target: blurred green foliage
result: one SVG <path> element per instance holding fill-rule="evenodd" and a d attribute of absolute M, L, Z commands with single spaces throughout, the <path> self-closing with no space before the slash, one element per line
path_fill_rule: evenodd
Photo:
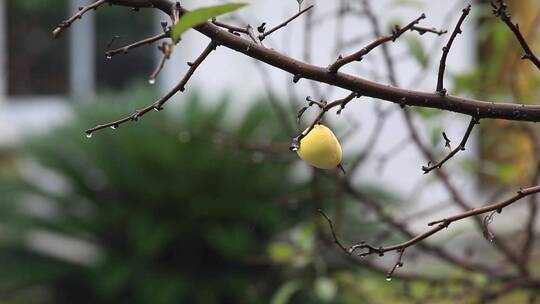
<path fill-rule="evenodd" d="M 247 150 L 240 142 L 264 144 L 287 143 L 289 139 L 277 126 L 268 103 L 257 102 L 240 118 L 230 115 L 227 97 L 209 109 L 197 94 L 185 100 L 180 112 L 171 108 L 159 114 L 150 113 L 138 122 L 122 126 L 116 130 L 102 130 L 87 140 L 82 130 L 94 124 L 115 119 L 155 97 L 153 92 L 132 86 L 123 94 L 108 94 L 90 106 L 78 107 L 71 121 L 47 134 L 30 140 L 15 151 L 16 158 L 0 176 L 0 302 L 5 303 L 370 303 L 376 300 L 411 301 L 403 296 L 404 288 L 412 288 L 394 280 L 390 285 L 384 279 L 384 275 L 371 273 L 347 263 L 329 240 L 328 226 L 314 211 L 321 206 L 332 215 L 336 189 L 332 182 L 325 179 L 308 185 L 291 177 L 293 155 L 284 150 L 284 158 L 274 158 L 262 151 Z M 371 238 L 381 229 L 375 219 L 366 219 L 359 203 L 342 200 L 341 235 L 346 243 Z M 363 184 L 364 195 L 375 198 L 390 212 L 397 199 L 381 188 Z M 426 285 L 416 284 L 412 291 L 422 295 Z"/>
<path fill-rule="evenodd" d="M 225 124 L 227 100 L 210 109 L 203 108 L 199 97 L 193 96 L 181 111 L 149 115 L 136 124 L 124 126 L 117 130 L 103 130 L 87 140 L 82 133 L 85 127 L 120 116 L 129 108 L 135 107 L 137 103 L 117 104 L 135 98 L 147 102 L 153 95 L 134 88 L 129 94 L 108 97 L 96 104 L 76 110 L 75 119 L 45 136 L 33 139 L 18 152 L 22 163 L 31 161 L 45 168 L 48 173 L 34 178 L 21 174 L 19 179 L 5 179 L 0 182 L 2 195 L 0 199 L 2 235 L 0 245 L 0 286 L 2 294 L 17 303 L 267 303 L 279 280 L 270 259 L 266 258 L 267 244 L 279 232 L 299 221 L 299 207 L 294 210 L 279 202 L 280 198 L 300 186 L 289 178 L 288 163 L 254 162 L 250 151 L 243 151 L 237 146 L 217 141 L 212 134 L 228 133 L 242 140 L 278 141 L 285 138 L 276 127 L 266 104 L 256 103 L 235 126 Z M 31 244 L 31 239 L 44 234 L 88 243 L 97 253 L 86 261 L 82 255 L 77 263 Z M 46 185 L 58 178 L 66 185 L 61 191 Z M 68 250 L 51 241 L 54 250 Z M 46 215 L 35 210 L 51 209 Z"/>

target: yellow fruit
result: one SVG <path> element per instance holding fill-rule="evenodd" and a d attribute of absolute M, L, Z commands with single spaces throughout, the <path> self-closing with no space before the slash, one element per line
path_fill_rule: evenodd
<path fill-rule="evenodd" d="M 340 144 L 333 132 L 327 127 L 318 123 L 307 135 L 300 140 L 298 152 L 299 157 L 311 165 L 318 168 L 325 169 L 330 169 L 338 167 L 340 165 L 342 158 L 342 152 Z M 306 134 L 306 133 L 309 128 L 302 133 Z"/>

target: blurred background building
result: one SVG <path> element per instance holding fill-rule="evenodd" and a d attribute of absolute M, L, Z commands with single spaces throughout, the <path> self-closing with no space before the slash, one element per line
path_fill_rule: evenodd
<path fill-rule="evenodd" d="M 40 1 L 12 1 L 2 0 L 0 4 L 0 45 L 1 71 L 0 75 L 1 117 L 2 130 L 0 137 L 0 144 L 13 143 L 26 133 L 42 130 L 64 119 L 69 111 L 66 105 L 73 102 L 89 102 L 101 89 L 119 90 L 128 83 L 141 78 L 154 64 L 153 52 L 134 52 L 130 58 L 119 58 L 113 62 L 106 62 L 103 53 L 112 37 L 122 32 L 126 39 L 132 39 L 139 35 L 146 35 L 152 32 L 155 19 L 152 14 L 122 14 L 117 7 L 105 10 L 100 10 L 100 14 L 89 14 L 57 40 L 53 40 L 49 29 L 89 1 L 56 1 L 52 3 Z"/>

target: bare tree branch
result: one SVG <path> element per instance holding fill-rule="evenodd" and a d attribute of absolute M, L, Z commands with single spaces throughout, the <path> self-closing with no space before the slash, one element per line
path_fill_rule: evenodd
<path fill-rule="evenodd" d="M 72 23 L 79 19 L 81 19 L 84 14 L 90 10 L 95 10 L 100 6 L 107 2 L 107 0 L 98 0 L 88 5 L 83 7 L 79 7 L 79 12 L 74 15 L 68 19 L 64 21 L 61 22 L 53 32 L 53 36 L 54 38 L 58 38 L 65 29 L 71 26 Z"/>
<path fill-rule="evenodd" d="M 419 21 L 425 18 L 425 14 L 422 14 L 421 16 L 411 22 L 403 28 L 396 26 L 393 31 L 392 35 L 383 36 L 379 38 L 357 52 L 345 57 L 340 57 L 332 64 L 328 68 L 329 73 L 336 73 L 339 69 L 345 65 L 354 61 L 361 61 L 365 55 L 380 45 L 390 41 L 394 41 L 407 31 L 412 30 L 415 25 L 419 23 Z"/>
<path fill-rule="evenodd" d="M 310 5 L 293 16 L 280 24 L 271 29 L 267 31 L 264 30 L 264 26 L 263 24 L 260 28 L 261 35 L 258 36 L 259 40 L 262 41 L 268 36 L 274 32 L 286 26 L 292 21 L 308 11 L 314 7 L 314 5 Z"/>
<path fill-rule="evenodd" d="M 436 92 L 424 92 L 399 88 L 387 42 L 395 40 L 408 30 L 416 31 L 421 35 L 427 33 L 442 35 L 447 31 L 417 26 L 418 22 L 426 16 L 422 15 L 403 28 L 396 27 L 391 35 L 382 37 L 377 16 L 371 11 L 368 0 L 363 0 L 364 9 L 360 13 L 362 17 L 367 17 L 372 24 L 375 41 L 355 53 L 339 59 L 327 68 L 306 63 L 263 45 L 261 40 L 307 12 L 306 25 L 313 24 L 310 16 L 313 6 L 308 7 L 277 26 L 267 31 L 264 23 L 257 28 L 259 37 L 251 26 L 241 27 L 213 20 L 200 25 L 194 28 L 211 39 L 210 44 L 192 64 L 183 78 L 172 90 L 153 103 L 124 118 L 86 130 L 88 137 L 98 130 L 108 127 L 116 128 L 121 124 L 136 120 L 152 110 L 161 110 L 163 105 L 178 91 L 182 91 L 197 68 L 218 44 L 291 74 L 295 83 L 306 78 L 314 86 L 326 84 L 333 88 L 342 88 L 350 92 L 345 98 L 329 102 L 324 101 L 323 94 L 317 94 L 322 100 L 307 98 L 310 106 L 317 105 L 321 110 L 304 133 L 295 138 L 296 143 L 313 129 L 330 109 L 339 106 L 338 115 L 354 97 L 364 96 L 385 100 L 401 106 L 410 138 L 427 160 L 433 161 L 433 155 L 421 139 L 419 131 L 413 124 L 409 106 L 433 108 L 465 114 L 471 117 L 471 121 L 459 145 L 437 163 L 423 167 L 424 174 L 435 170 L 436 176 L 452 198 L 452 203 L 460 207 L 462 212 L 450 217 L 429 223 L 432 228 L 420 234 L 413 233 L 408 226 L 408 220 L 388 214 L 378 202 L 372 200 L 351 185 L 350 179 L 331 176 L 339 185 L 340 194 L 347 195 L 368 207 L 381 223 L 388 225 L 392 231 L 403 235 L 407 240 L 398 244 L 382 247 L 361 243 L 348 247 L 339 241 L 333 222 L 324 212 L 319 211 L 329 224 L 335 244 L 352 260 L 381 271 L 381 267 L 375 263 L 367 263 L 358 259 L 352 254 L 358 252 L 361 257 L 373 254 L 382 255 L 395 250 L 397 254 L 396 261 L 387 273 L 388 277 L 410 275 L 396 270 L 403 264 L 405 250 L 413 245 L 441 260 L 465 270 L 484 274 L 493 279 L 509 283 L 498 291 L 491 288 L 484 293 L 503 294 L 516 288 L 531 288 L 539 283 L 528 268 L 533 242 L 535 237 L 534 224 L 537 215 L 536 194 L 540 192 L 540 185 L 520 190 L 514 197 L 479 208 L 472 208 L 441 167 L 464 148 L 476 123 L 481 119 L 492 118 L 514 121 L 540 121 L 540 106 L 511 103 L 496 103 L 491 100 L 481 100 L 447 95 L 444 86 L 444 74 L 451 47 L 471 9 L 470 5 L 464 9 L 443 51 L 439 67 Z M 492 239 L 498 251 L 517 269 L 495 269 L 488 264 L 473 262 L 452 253 L 440 246 L 423 241 L 445 229 L 453 222 L 468 218 L 472 219 L 479 231 L 485 230 L 491 240 L 489 228 L 494 214 L 530 195 L 529 207 L 530 215 L 524 223 L 525 235 L 524 241 L 517 246 L 498 238 Z M 104 4 L 119 5 L 134 8 L 156 8 L 168 14 L 174 24 L 188 11 L 177 3 L 169 0 L 98 0 L 80 9 L 76 14 L 58 25 L 53 34 L 56 38 L 68 27 L 87 12 Z M 341 67 L 356 60 L 360 60 L 378 46 L 383 53 L 391 86 L 340 72 Z M 518 25 L 513 23 L 503 0 L 493 0 L 494 12 L 512 31 L 526 53 L 521 59 L 528 59 L 540 69 L 540 62 L 531 50 L 520 31 Z M 371 152 L 380 134 L 386 115 L 379 113 L 376 128 L 369 137 L 367 146 L 354 162 L 353 169 Z M 170 28 L 162 25 L 165 32 L 105 53 L 109 57 L 168 37 Z M 170 53 L 164 51 L 165 43 L 162 50 L 163 57 L 150 79 L 154 79 L 162 68 Z M 309 63 L 311 34 L 306 33 L 305 60 Z M 342 4 L 338 17 L 345 17 L 344 10 L 355 10 Z M 431 280 L 431 277 L 409 276 L 409 278 Z M 336 45 L 343 45 L 341 36 L 336 39 Z M 307 107 L 303 107 L 298 114 L 299 120 Z M 316 177 L 326 174 L 318 172 L 314 174 L 314 185 Z M 450 141 L 444 133 L 445 143 L 449 147 Z M 483 222 L 480 217 L 483 214 L 489 214 Z M 530 278 L 530 281 L 519 281 L 518 278 Z M 383 238 L 375 242 L 384 242 Z"/>
<path fill-rule="evenodd" d="M 452 223 L 459 220 L 474 216 L 493 211 L 501 210 L 505 207 L 514 203 L 524 197 L 540 192 L 540 186 L 536 186 L 520 190 L 517 195 L 504 201 L 491 204 L 485 207 L 471 210 L 445 219 L 432 222 L 427 225 L 434 226 L 435 227 L 404 242 L 398 244 L 387 246 L 381 246 L 377 247 L 363 242 L 354 245 L 347 249 L 347 252 L 354 253 L 357 251 L 363 251 L 357 254 L 360 256 L 367 256 L 372 254 L 376 254 L 381 256 L 390 251 L 396 251 L 400 252 L 411 246 L 412 246 L 426 239 L 440 231 L 447 228 Z"/>
<path fill-rule="evenodd" d="M 500 18 L 508 27 L 513 33 L 523 49 L 525 53 L 522 55 L 521 59 L 527 59 L 531 61 L 539 70 L 540 68 L 540 61 L 537 56 L 533 53 L 525 39 L 521 33 L 518 24 L 514 24 L 511 19 L 511 17 L 507 10 L 507 4 L 502 0 L 497 0 L 495 4 L 494 0 L 491 4 L 493 9 L 494 15 Z"/>
<path fill-rule="evenodd" d="M 173 45 L 165 42 L 160 46 L 157 48 L 162 52 L 162 56 L 158 65 L 154 71 L 152 73 L 149 78 L 149 83 L 154 84 L 155 80 L 164 67 L 165 63 L 170 57 L 172 53 Z"/>
<path fill-rule="evenodd" d="M 502 212 L 502 209 L 510 205 L 527 196 L 540 192 L 540 186 L 530 187 L 531 188 L 520 189 L 515 196 L 501 202 L 493 203 L 481 208 L 476 208 L 466 212 L 458 214 L 454 216 L 450 217 L 444 219 L 431 222 L 427 225 L 431 226 L 439 224 L 443 224 L 446 226 L 455 221 L 489 212 L 494 211 Z"/>
<path fill-rule="evenodd" d="M 85 131 L 87 137 L 92 137 L 93 132 L 106 128 L 111 128 L 115 129 L 119 127 L 119 125 L 133 121 L 137 121 L 141 117 L 150 111 L 153 110 L 159 111 L 162 110 L 164 104 L 174 95 L 179 91 L 184 91 L 185 86 L 195 71 L 199 66 L 216 47 L 217 46 L 212 40 L 201 54 L 193 63 L 189 63 L 190 67 L 185 75 L 182 79 L 172 90 L 167 93 L 162 97 L 153 103 L 148 106 L 141 109 L 137 110 L 132 114 L 124 118 L 111 122 L 103 124 L 98 125 Z"/>
<path fill-rule="evenodd" d="M 214 18 L 213 20 L 212 18 L 212 23 L 217 26 L 224 28 L 228 30 L 232 33 L 236 32 L 239 33 L 248 34 L 247 28 L 243 28 L 238 26 L 230 25 L 219 21 Z"/>
<path fill-rule="evenodd" d="M 151 44 L 162 39 L 169 37 L 170 33 L 170 27 L 166 32 L 155 35 L 151 37 L 146 38 L 123 47 L 108 51 L 105 54 L 108 59 L 109 59 L 116 55 L 116 54 L 123 53 L 125 54 L 130 50 L 146 44 Z"/>
<path fill-rule="evenodd" d="M 457 35 L 462 33 L 461 26 L 466 17 L 470 13 L 471 5 L 469 4 L 462 10 L 462 14 L 456 25 L 456 26 L 448 41 L 447 45 L 443 47 L 443 53 L 440 61 L 438 77 L 437 86 L 436 91 L 442 96 L 446 95 L 446 90 L 444 87 L 444 76 L 446 65 L 446 60 L 453 42 Z"/>
<path fill-rule="evenodd" d="M 413 30 L 417 31 L 420 35 L 422 35 L 428 32 L 431 33 L 438 34 L 436 35 L 440 36 L 447 33 L 447 30 L 438 30 L 435 28 L 429 28 L 417 26 L 413 26 L 412 29 Z"/>
<path fill-rule="evenodd" d="M 328 84 L 359 93 L 365 96 L 381 99 L 407 106 L 417 106 L 440 109 L 464 114 L 480 118 L 494 118 L 517 121 L 540 121 L 540 106 L 510 103 L 498 103 L 455 96 L 441 96 L 437 94 L 392 87 L 343 73 L 328 73 L 326 68 L 320 67 L 305 63 L 287 56 L 274 50 L 263 47 L 243 38 L 223 30 L 209 22 L 207 22 L 194 28 L 198 31 L 212 39 L 218 44 L 237 51 L 285 71 L 300 78 L 305 78 Z M 178 8 L 180 14 L 187 13 L 186 8 Z M 160 2 L 167 2 L 167 0 L 160 0 Z M 129 0 L 123 0 L 126 4 Z"/>
<path fill-rule="evenodd" d="M 465 150 L 465 146 L 472 131 L 475 125 L 479 123 L 477 119 L 474 117 L 472 117 L 464 136 L 459 145 L 455 148 L 444 158 L 440 161 L 434 164 L 421 167 L 425 174 L 426 174 L 435 169 L 440 168 L 449 160 L 460 151 L 461 151 Z M 449 142 L 450 142 L 448 138 L 445 138 L 446 142 L 446 144 L 449 148 Z"/>

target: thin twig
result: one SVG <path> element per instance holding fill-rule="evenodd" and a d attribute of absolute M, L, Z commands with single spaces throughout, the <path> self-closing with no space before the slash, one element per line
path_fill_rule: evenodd
<path fill-rule="evenodd" d="M 424 171 L 424 175 L 435 169 L 440 168 L 449 160 L 455 155 L 459 152 L 465 150 L 465 146 L 475 125 L 479 123 L 478 119 L 474 117 L 471 117 L 471 120 L 463 137 L 459 145 L 455 148 L 445 157 L 440 161 L 434 164 L 426 166 L 422 166 L 422 170 Z M 445 137 L 447 147 L 449 147 L 449 139 Z"/>
<path fill-rule="evenodd" d="M 328 103 L 324 101 L 320 102 L 314 101 L 308 96 L 306 99 L 310 102 L 310 106 L 313 104 L 317 104 L 321 109 L 321 111 L 316 117 L 307 129 L 307 130 L 295 138 L 294 138 L 291 146 L 291 150 L 298 149 L 301 140 L 306 136 L 314 129 L 315 125 L 319 123 L 325 114 L 331 109 L 338 106 L 342 107 L 338 110 L 341 111 L 352 99 L 362 97 L 357 93 L 352 91 L 349 95 L 342 99 L 336 100 L 332 102 Z M 299 111 L 303 113 L 302 109 Z M 300 112 L 299 117 L 302 116 Z"/>
<path fill-rule="evenodd" d="M 217 26 L 224 28 L 230 31 L 231 32 L 235 32 L 239 33 L 248 34 L 247 28 L 244 27 L 244 28 L 238 26 L 232 25 L 227 24 L 219 21 L 214 18 L 213 20 L 212 18 L 212 23 Z"/>
<path fill-rule="evenodd" d="M 397 82 L 395 70 L 392 58 L 389 51 L 387 44 L 382 44 L 381 49 L 388 74 L 388 77 L 391 85 L 398 88 L 398 82 Z M 362 0 L 363 11 L 371 24 L 374 37 L 378 37 L 382 36 L 379 21 L 377 17 L 372 10 L 369 0 Z"/>
<path fill-rule="evenodd" d="M 300 11 L 290 18 L 280 24 L 258 36 L 259 40 L 262 41 L 268 36 L 274 32 L 286 26 L 292 21 L 300 16 L 314 7 L 314 5 L 311 5 Z"/>
<path fill-rule="evenodd" d="M 435 28 L 429 28 L 417 26 L 413 26 L 411 30 L 415 30 L 416 31 L 421 35 L 422 35 L 428 32 L 433 33 L 439 36 L 440 36 L 447 33 L 447 30 L 438 30 Z"/>
<path fill-rule="evenodd" d="M 81 19 L 84 14 L 90 10 L 94 10 L 108 1 L 109 0 L 98 0 L 86 6 L 80 7 L 78 13 L 77 13 L 68 19 L 66 20 L 61 22 L 53 32 L 53 36 L 54 38 L 58 38 L 65 29 L 71 26 L 71 24 L 77 20 L 77 19 Z"/>
<path fill-rule="evenodd" d="M 164 67 L 165 63 L 170 57 L 173 48 L 172 44 L 169 44 L 165 42 L 158 48 L 162 53 L 162 56 L 158 65 L 154 71 L 152 73 L 149 78 L 149 81 L 152 85 L 155 81 L 155 80 Z"/>
<path fill-rule="evenodd" d="M 540 106 L 510 103 L 486 101 L 456 96 L 442 96 L 438 94 L 400 88 L 371 81 L 355 76 L 343 73 L 330 74 L 327 68 L 313 65 L 292 58 L 275 50 L 256 45 L 250 41 L 221 29 L 210 22 L 206 22 L 194 28 L 221 45 L 278 68 L 293 75 L 338 87 L 351 91 L 359 92 L 368 97 L 372 97 L 406 106 L 418 106 L 430 108 L 435 108 L 468 115 L 475 115 L 479 118 L 494 118 L 515 121 L 540 121 Z M 170 13 L 174 3 L 168 0 L 151 0 L 156 8 Z M 131 0 L 116 0 L 114 4 L 137 6 L 147 5 L 148 2 L 139 2 Z M 189 11 L 181 7 L 177 11 L 182 15 Z"/>
<path fill-rule="evenodd" d="M 325 213 L 322 209 L 317 209 L 318 213 L 325 218 L 328 223 L 328 224 L 330 227 L 334 242 L 342 251 L 349 255 L 351 254 L 350 250 L 342 244 L 336 234 L 334 227 L 333 222 Z"/>
<path fill-rule="evenodd" d="M 349 256 L 353 254 L 358 246 L 365 246 L 363 245 L 354 245 L 348 248 L 343 245 L 337 236 L 333 222 L 325 213 L 322 209 L 318 209 L 318 213 L 325 218 L 330 228 L 334 242 L 341 250 Z M 402 250 L 398 250 L 398 255 L 397 260 L 393 267 L 387 272 L 386 277 L 389 281 L 397 268 L 403 266 L 402 259 L 403 254 L 405 249 L 400 249 Z M 379 249 L 369 247 L 375 252 Z M 362 256 L 364 255 L 359 255 Z"/>
<path fill-rule="evenodd" d="M 392 215 L 385 211 L 382 203 L 376 201 L 360 192 L 351 186 L 349 182 L 345 182 L 344 185 L 344 189 L 350 196 L 363 204 L 373 211 L 374 211 L 378 218 L 381 222 L 388 225 L 403 235 L 408 238 L 414 238 L 415 234 L 406 226 L 406 223 L 396 220 Z M 426 242 L 423 242 L 416 245 L 421 249 L 433 255 L 446 262 L 469 271 L 475 271 L 488 274 L 493 277 L 497 277 L 499 274 L 489 267 L 485 265 L 477 263 L 472 263 L 464 259 L 455 256 L 449 253 L 442 248 L 430 244 Z"/>
<path fill-rule="evenodd" d="M 511 19 L 511 17 L 507 10 L 507 4 L 502 0 L 497 0 L 498 6 L 494 2 L 490 2 L 492 6 L 494 15 L 501 18 L 501 19 L 508 27 L 511 30 L 523 49 L 525 53 L 521 57 L 521 59 L 527 59 L 531 61 L 539 70 L 540 68 L 540 61 L 537 56 L 533 53 L 525 39 L 520 31 L 518 24 L 514 24 Z"/>
<path fill-rule="evenodd" d="M 450 180 L 449 176 L 442 167 L 434 172 L 449 193 L 455 204 L 465 211 L 471 210 L 470 204 L 466 202 L 454 184 Z M 429 160 L 434 159 L 430 151 L 422 141 L 418 132 L 412 122 L 412 118 L 410 113 L 407 108 L 403 112 L 406 123 L 410 133 L 411 138 L 424 157 Z M 527 271 L 523 262 L 509 247 L 503 240 L 495 239 L 494 244 L 499 251 L 509 260 L 519 268 L 522 273 L 526 273 Z M 483 231 L 483 222 L 478 218 L 473 216 L 473 220 L 479 231 Z"/>
<path fill-rule="evenodd" d="M 396 27 L 391 35 L 384 36 L 380 37 L 366 46 L 360 50 L 348 56 L 344 57 L 340 57 L 332 64 L 328 68 L 329 73 L 335 73 L 343 66 L 354 61 L 361 61 L 365 55 L 380 45 L 390 41 L 394 41 L 407 31 L 412 29 L 419 21 L 425 18 L 425 14 L 423 14 L 411 22 L 403 28 Z"/>
<path fill-rule="evenodd" d="M 169 37 L 170 33 L 170 31 L 166 31 L 168 32 L 161 33 L 135 42 L 126 46 L 122 47 L 112 50 L 107 51 L 105 54 L 108 59 L 112 58 L 115 55 L 121 53 L 126 53 L 130 50 L 146 44 L 151 44 L 162 39 Z"/>
<path fill-rule="evenodd" d="M 540 186 L 531 187 L 519 190 L 516 195 L 510 198 L 500 202 L 490 204 L 484 207 L 478 208 L 473 209 L 444 219 L 435 221 L 428 223 L 428 226 L 432 226 L 438 224 L 443 224 L 448 225 L 453 222 L 466 218 L 482 214 L 493 211 L 500 211 L 504 208 L 527 196 L 538 193 L 540 192 Z"/>
<path fill-rule="evenodd" d="M 164 104 L 174 95 L 179 91 L 184 91 L 185 86 L 195 71 L 199 66 L 216 47 L 217 45 L 215 42 L 211 41 L 206 48 L 197 59 L 193 62 L 183 78 L 176 86 L 162 97 L 153 103 L 141 109 L 137 110 L 132 114 L 124 118 L 111 122 L 103 124 L 98 125 L 85 131 L 87 137 L 92 137 L 93 132 L 106 128 L 111 128 L 115 129 L 119 127 L 119 125 L 133 121 L 137 121 L 141 117 L 150 111 L 153 110 L 159 111 L 162 110 Z"/>
<path fill-rule="evenodd" d="M 384 255 L 384 253 L 389 251 L 394 250 L 398 251 L 398 257 L 394 265 L 391 270 L 386 273 L 392 275 L 394 275 L 395 268 L 402 266 L 402 258 L 404 251 L 406 247 L 395 247 L 391 250 L 387 250 L 383 247 L 375 247 L 368 245 L 364 242 L 347 247 L 341 242 L 337 236 L 333 222 L 320 208 L 318 211 L 325 219 L 327 221 L 331 231 L 334 243 L 348 256 L 353 256 L 353 253 L 360 249 L 368 249 L 369 254 L 366 252 L 358 254 L 358 256 L 363 257 L 374 253 L 380 256 Z M 479 265 L 474 265 L 469 263 L 465 261 L 451 259 L 448 261 L 452 261 L 458 266 L 460 266 L 468 270 L 477 270 L 476 267 L 493 275 L 493 277 L 497 277 L 491 270 Z M 424 244 L 418 244 L 423 247 L 427 245 Z M 439 249 L 438 253 L 443 253 Z"/>
<path fill-rule="evenodd" d="M 440 169 L 435 172 L 437 176 L 445 188 L 447 189 L 455 203 L 464 210 L 470 210 L 469 206 L 461 196 L 457 189 L 450 181 L 448 176 L 444 170 Z M 412 122 L 412 118 L 408 109 L 404 109 L 403 114 L 406 124 L 411 136 L 411 138 L 421 152 L 429 160 L 433 159 L 431 153 L 423 143 L 417 131 Z M 505 243 L 499 240 L 495 240 L 494 244 L 503 254 L 519 268 L 522 274 L 528 273 L 524 264 Z M 395 76 L 395 72 L 392 59 L 387 48 L 387 44 L 382 44 L 382 49 L 385 61 L 389 74 L 389 78 L 392 85 L 397 86 L 397 80 Z M 371 10 L 368 0 L 363 0 L 362 3 L 366 14 L 372 24 L 374 33 L 377 37 L 380 35 L 378 20 Z M 475 223 L 481 231 L 483 228 L 482 223 L 479 219 L 474 217 Z M 404 107 L 407 103 L 407 98 L 403 98 L 399 100 L 400 107 Z M 449 101 L 450 96 L 443 97 L 445 102 L 449 102 L 448 105 L 453 105 L 453 101 Z M 520 111 L 517 107 L 513 109 L 517 116 L 521 116 Z M 478 117 L 478 108 L 470 115 Z M 446 254 L 445 258 L 452 258 Z M 445 254 L 445 252 L 440 252 L 440 254 Z"/>
<path fill-rule="evenodd" d="M 403 265 L 402 258 L 405 251 L 405 249 L 400 249 L 402 250 L 398 250 L 398 256 L 395 263 L 391 269 L 387 274 L 386 276 L 386 280 L 390 281 L 396 269 L 399 268 L 403 267 Z"/>
<path fill-rule="evenodd" d="M 349 251 L 353 253 L 359 250 L 365 250 L 357 255 L 366 256 L 373 254 L 384 255 L 386 252 L 398 250 L 403 250 L 420 242 L 442 230 L 447 228 L 451 223 L 470 217 L 486 213 L 488 212 L 501 210 L 506 207 L 514 203 L 524 197 L 540 192 L 540 186 L 535 186 L 518 191 L 517 195 L 504 201 L 491 204 L 486 206 L 486 207 L 474 209 L 466 212 L 461 213 L 451 217 L 429 223 L 428 226 L 436 226 L 404 242 L 397 244 L 383 247 L 383 246 L 378 247 L 362 242 L 350 247 Z"/>
<path fill-rule="evenodd" d="M 443 53 L 440 62 L 438 76 L 437 86 L 436 91 L 442 96 L 446 96 L 446 91 L 444 88 L 444 75 L 446 67 L 446 60 L 453 42 L 458 34 L 462 33 L 461 26 L 467 16 L 470 13 L 471 7 L 470 3 L 462 10 L 462 14 L 456 25 L 456 26 L 449 39 L 447 44 L 443 48 Z"/>

